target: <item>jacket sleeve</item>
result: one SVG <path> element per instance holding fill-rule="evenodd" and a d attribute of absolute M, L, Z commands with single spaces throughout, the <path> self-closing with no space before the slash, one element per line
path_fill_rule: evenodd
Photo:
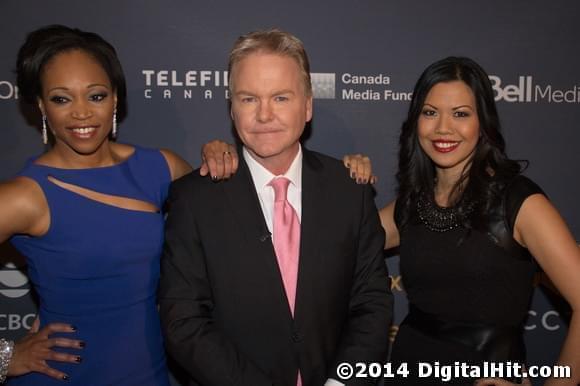
<path fill-rule="evenodd" d="M 196 214 L 190 202 L 195 197 L 191 192 L 192 185 L 172 184 L 169 197 L 164 250 L 161 265 L 161 279 L 159 293 L 160 313 L 168 352 L 188 373 L 198 383 L 205 386 L 215 385 L 224 386 L 230 385 L 267 386 L 275 385 L 267 375 L 239 352 L 231 341 L 224 335 L 212 317 L 214 306 L 210 282 L 206 270 L 206 258 L 196 223 Z"/>
<path fill-rule="evenodd" d="M 363 188 L 361 207 L 361 219 L 358 237 L 358 244 L 354 276 L 349 305 L 349 314 L 346 326 L 341 338 L 334 365 L 329 368 L 328 378 L 339 379 L 336 373 L 337 365 L 346 361 L 354 367 L 356 362 L 363 362 L 368 364 L 374 362 L 385 363 L 387 359 L 389 340 L 389 329 L 392 321 L 393 309 L 393 298 L 390 287 L 390 281 L 383 253 L 385 236 L 372 195 L 372 189 L 368 185 Z M 372 380 L 368 378 L 352 378 L 345 383 L 352 386 L 375 384 L 377 380 Z"/>

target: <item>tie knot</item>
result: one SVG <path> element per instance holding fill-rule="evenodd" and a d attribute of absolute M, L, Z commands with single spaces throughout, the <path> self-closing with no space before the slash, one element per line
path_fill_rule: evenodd
<path fill-rule="evenodd" d="M 273 187 L 275 195 L 275 202 L 281 201 L 285 201 L 287 198 L 287 191 L 290 180 L 284 177 L 276 177 L 270 181 L 269 185 Z"/>

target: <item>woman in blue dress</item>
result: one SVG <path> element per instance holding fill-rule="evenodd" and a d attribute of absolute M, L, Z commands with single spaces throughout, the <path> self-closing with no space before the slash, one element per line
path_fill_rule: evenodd
<path fill-rule="evenodd" d="M 163 205 L 170 182 L 191 170 L 187 163 L 169 151 L 148 149 L 114 142 L 118 120 L 124 115 L 126 92 L 124 74 L 113 47 L 98 35 L 62 26 L 50 26 L 32 32 L 20 50 L 17 62 L 17 81 L 21 98 L 38 106 L 42 115 L 43 140 L 52 144 L 46 153 L 29 160 L 17 177 L 0 185 L 0 242 L 9 239 L 27 259 L 29 276 L 39 296 L 38 327 L 14 345 L 7 369 L 9 385 L 54 385 L 66 380 L 75 385 L 169 386 L 156 303 L 156 293 L 163 236 Z"/>

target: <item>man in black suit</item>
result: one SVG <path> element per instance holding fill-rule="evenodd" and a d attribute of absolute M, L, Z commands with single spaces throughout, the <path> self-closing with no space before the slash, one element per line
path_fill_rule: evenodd
<path fill-rule="evenodd" d="M 385 362 L 387 354 L 389 327 L 392 315 L 392 297 L 383 256 L 384 236 L 370 186 L 354 184 L 341 162 L 303 148 L 298 141 L 312 115 L 312 94 L 308 60 L 301 42 L 290 34 L 276 30 L 252 32 L 239 38 L 230 55 L 231 115 L 243 147 L 239 170 L 230 180 L 217 183 L 193 173 L 175 182 L 171 189 L 159 300 L 168 351 L 191 376 L 191 385 L 216 386 L 308 386 L 341 385 L 336 370 L 338 363 Z M 353 377 L 346 385 L 373 384 L 373 380 Z"/>

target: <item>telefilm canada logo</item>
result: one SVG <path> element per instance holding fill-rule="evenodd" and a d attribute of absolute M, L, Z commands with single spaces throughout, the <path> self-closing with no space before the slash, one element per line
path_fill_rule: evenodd
<path fill-rule="evenodd" d="M 13 263 L 7 263 L 6 265 L 0 268 L 0 294 L 9 298 L 19 298 L 25 296 L 29 291 L 28 280 L 27 276 L 20 271 Z"/>
<path fill-rule="evenodd" d="M 219 96 L 223 99 L 229 99 L 228 84 L 228 72 L 220 70 L 189 70 L 185 71 L 171 70 L 159 70 L 145 69 L 141 71 L 144 79 L 144 99 L 200 99 L 211 100 Z"/>
<path fill-rule="evenodd" d="M 228 72 L 221 70 L 185 70 L 187 71 L 143 69 L 141 73 L 144 81 L 143 98 L 148 99 L 193 99 L 212 100 L 217 98 L 224 99 L 229 99 L 228 80 Z M 391 83 L 391 76 L 382 73 L 367 75 L 354 74 L 347 72 L 342 74 L 332 73 L 311 73 L 313 95 L 314 99 L 336 99 L 360 101 L 381 100 L 406 101 L 411 100 L 411 93 L 394 90 L 388 87 Z M 338 82 L 341 87 L 336 87 Z"/>
<path fill-rule="evenodd" d="M 224 99 L 230 99 L 228 84 L 228 71 L 218 70 L 190 70 L 186 71 L 168 70 L 156 70 L 146 69 L 141 71 L 144 81 L 144 93 L 143 95 L 145 99 L 172 99 L 176 98 L 185 99 L 195 99 L 212 100 L 217 98 Z M 312 84 L 313 88 L 313 97 L 316 99 L 335 99 L 335 73 L 311 73 Z"/>

